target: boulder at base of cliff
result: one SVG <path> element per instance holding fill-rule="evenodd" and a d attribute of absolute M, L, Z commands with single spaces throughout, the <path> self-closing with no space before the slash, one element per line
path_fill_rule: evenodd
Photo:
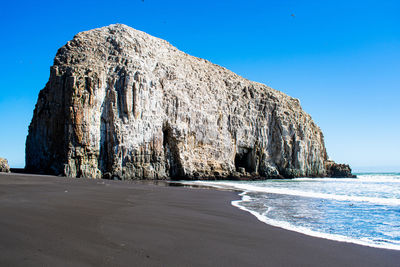
<path fill-rule="evenodd" d="M 326 166 L 327 171 L 327 175 L 328 177 L 337 178 L 356 178 L 356 175 L 353 175 L 350 166 L 347 164 L 338 164 L 332 161 L 327 161 Z"/>
<path fill-rule="evenodd" d="M 0 158 L 0 172 L 10 172 L 10 169 L 7 159 L 3 158 Z"/>

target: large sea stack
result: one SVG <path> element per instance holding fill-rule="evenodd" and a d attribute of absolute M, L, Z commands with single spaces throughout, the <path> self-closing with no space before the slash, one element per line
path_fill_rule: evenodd
<path fill-rule="evenodd" d="M 298 177 L 351 176 L 349 165 L 339 165 L 328 160 L 321 130 L 302 109 L 298 100 L 265 85 L 247 80 L 224 68 L 180 51 L 167 42 L 121 24 L 116 24 L 101 28 L 79 33 L 57 52 L 48 82 L 39 95 L 26 143 L 26 169 L 33 172 L 80 177 L 134 179 L 249 179 L 253 178 Z"/>

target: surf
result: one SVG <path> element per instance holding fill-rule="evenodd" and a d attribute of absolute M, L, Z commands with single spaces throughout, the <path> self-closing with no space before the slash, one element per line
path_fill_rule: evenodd
<path fill-rule="evenodd" d="M 209 187 L 240 192 L 241 199 L 232 201 L 232 205 L 253 215 L 259 220 L 270 225 L 316 237 L 380 248 L 400 250 L 400 173 L 365 173 L 358 174 L 358 178 L 299 178 L 288 180 L 242 181 L 188 181 L 184 184 Z"/>
<path fill-rule="evenodd" d="M 192 184 L 212 186 L 219 188 L 222 188 L 238 190 L 249 192 L 255 192 L 275 194 L 297 196 L 313 198 L 325 199 L 342 201 L 357 202 L 366 202 L 374 204 L 383 205 L 389 205 L 400 206 L 400 199 L 394 198 L 369 197 L 365 196 L 356 196 L 341 194 L 332 194 L 316 192 L 297 190 L 292 189 L 271 187 L 257 186 L 242 183 L 220 182 L 209 182 L 197 181 Z"/>

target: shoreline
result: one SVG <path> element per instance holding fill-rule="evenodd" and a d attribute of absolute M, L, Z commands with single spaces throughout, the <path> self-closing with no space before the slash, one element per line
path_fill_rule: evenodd
<path fill-rule="evenodd" d="M 0 174 L 0 246 L 0 266 L 39 266 L 44 265 L 105 266 L 109 265 L 126 266 L 138 265 L 155 266 L 278 266 L 282 265 L 311 266 L 396 266 L 400 260 L 400 251 L 375 248 L 309 236 L 269 225 L 260 221 L 254 216 L 231 205 L 232 201 L 241 200 L 237 192 L 211 189 L 200 189 L 170 186 L 160 186 L 132 181 L 91 180 L 39 175 L 15 174 Z"/>
<path fill-rule="evenodd" d="M 373 248 L 394 250 L 400 252 L 400 246 L 393 244 L 379 244 L 349 237 L 337 234 L 330 234 L 309 229 L 305 227 L 294 226 L 289 223 L 275 220 L 267 218 L 261 214 L 255 211 L 251 210 L 240 204 L 242 202 L 246 202 L 248 197 L 247 193 L 251 192 L 251 190 L 241 189 L 231 185 L 229 186 L 222 184 L 216 184 L 212 181 L 182 181 L 181 184 L 188 187 L 198 188 L 202 188 L 226 191 L 230 191 L 237 192 L 241 199 L 232 201 L 231 205 L 245 212 L 249 213 L 255 217 L 261 222 L 266 224 L 270 226 L 277 227 L 285 230 L 303 234 L 312 237 L 341 242 L 354 244 Z M 277 194 L 281 194 L 283 193 L 271 192 L 266 192 L 264 193 Z M 354 178 L 339 178 L 342 179 L 356 179 Z M 314 178 L 301 178 L 304 179 L 316 179 Z M 331 179 L 329 178 L 322 178 L 325 179 Z"/>
<path fill-rule="evenodd" d="M 273 227 L 277 227 L 285 230 L 294 232 L 298 233 L 312 237 L 324 239 L 333 241 L 359 245 L 372 248 L 392 250 L 400 252 L 400 248 L 398 246 L 389 244 L 385 245 L 370 243 L 356 239 L 350 238 L 345 236 L 334 234 L 329 234 L 308 229 L 304 227 L 297 227 L 286 223 L 286 225 L 282 225 L 282 222 L 274 221 L 266 218 L 254 211 L 250 210 L 239 204 L 242 201 L 246 201 L 242 199 L 243 200 L 236 200 L 232 201 L 232 205 L 243 211 L 250 213 L 254 216 L 260 221 L 268 225 Z"/>

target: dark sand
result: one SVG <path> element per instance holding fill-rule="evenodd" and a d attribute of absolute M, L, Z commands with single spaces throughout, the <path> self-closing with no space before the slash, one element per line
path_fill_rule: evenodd
<path fill-rule="evenodd" d="M 177 187 L 169 187 L 113 181 L 76 179 L 18 174 L 0 174 L 0 266 L 325 266 L 400 266 L 400 251 L 378 249 L 315 238 L 269 226 L 260 222 L 253 216 L 230 205 L 231 201 L 239 197 L 233 192 Z"/>

